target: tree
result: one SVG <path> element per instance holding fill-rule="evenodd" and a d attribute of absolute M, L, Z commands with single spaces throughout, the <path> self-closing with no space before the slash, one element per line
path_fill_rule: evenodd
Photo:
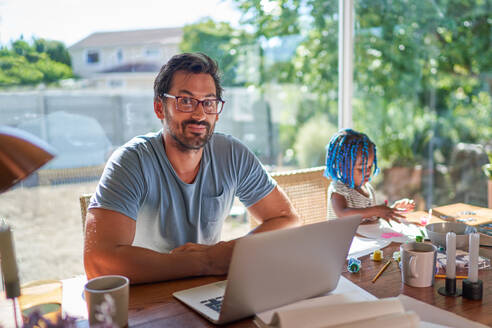
<path fill-rule="evenodd" d="M 71 68 L 67 64 L 67 60 L 66 56 L 68 53 L 62 43 L 57 41 L 47 41 L 40 39 L 34 39 L 32 45 L 25 41 L 22 38 L 12 42 L 10 48 L 5 47 L 0 50 L 0 87 L 6 87 L 26 85 L 35 85 L 41 83 L 51 84 L 73 76 Z M 70 62 L 68 56 L 68 63 Z"/>
<path fill-rule="evenodd" d="M 490 90 L 490 74 L 492 63 L 492 22 L 490 18 L 492 2 L 479 0 L 410 1 L 403 0 L 361 0 L 355 2 L 354 111 L 354 125 L 374 138 L 388 166 L 395 161 L 411 164 L 421 161 L 425 155 L 431 138 L 441 147 L 432 154 L 440 163 L 449 158 L 453 147 L 458 141 L 473 142 L 483 142 L 492 138 L 492 116 Z M 338 67 L 338 1 L 314 0 L 235 0 L 245 17 L 244 22 L 252 25 L 259 41 L 299 30 L 306 37 L 297 47 L 296 55 L 285 69 L 289 72 L 283 82 L 304 85 L 316 98 L 298 121 L 297 130 L 311 117 L 323 112 L 329 121 L 336 122 Z"/>
<path fill-rule="evenodd" d="M 373 129 L 375 133 L 390 129 L 393 138 L 385 138 L 380 134 L 377 138 L 381 145 L 390 148 L 395 142 L 408 143 L 404 152 L 413 156 L 400 156 L 398 160 L 421 161 L 425 156 L 432 136 L 439 146 L 440 158 L 435 158 L 442 163 L 451 157 L 452 149 L 457 142 L 483 142 L 492 138 L 492 118 L 490 107 L 488 113 L 480 109 L 490 103 L 490 94 L 483 73 L 490 72 L 492 59 L 491 36 L 492 25 L 489 17 L 492 7 L 492 2 L 457 0 L 434 2 L 379 1 L 357 1 L 356 13 L 359 24 L 356 33 L 356 58 L 355 79 L 359 89 L 359 98 L 365 103 L 356 109 L 356 117 L 371 121 L 367 114 L 379 105 L 385 110 L 387 119 Z M 407 114 L 401 115 L 401 107 Z"/>
<path fill-rule="evenodd" d="M 222 73 L 222 83 L 226 86 L 237 86 L 244 85 L 246 81 L 245 77 L 241 76 L 239 59 L 244 47 L 251 43 L 251 38 L 246 32 L 232 28 L 228 23 L 215 23 L 212 19 L 208 18 L 200 22 L 194 24 L 188 25 L 183 28 L 183 38 L 180 47 L 181 51 L 186 52 L 201 52 L 205 53 L 213 59 L 217 60 Z"/>
<path fill-rule="evenodd" d="M 259 50 L 258 56 L 259 60 L 258 66 L 259 78 L 256 85 L 260 91 L 260 95 L 262 99 L 267 105 L 268 114 L 267 119 L 269 154 L 268 164 L 273 164 L 275 161 L 274 156 L 275 152 L 274 148 L 273 125 L 272 113 L 270 111 L 271 107 L 265 97 L 265 85 L 272 81 L 276 81 L 289 82 L 289 78 L 292 78 L 293 69 L 292 65 L 288 60 L 278 63 L 271 64 L 269 69 L 266 60 L 265 49 L 271 39 L 300 34 L 299 10 L 302 2 L 301 0 L 282 0 L 276 1 L 254 0 L 233 0 L 244 13 L 242 23 L 248 25 L 254 29 L 254 38 Z M 288 129 L 280 129 L 287 132 Z"/>
<path fill-rule="evenodd" d="M 70 55 L 68 51 L 63 42 L 52 40 L 47 40 L 40 38 L 42 39 L 33 39 L 33 48 L 39 53 L 46 53 L 49 57 L 53 61 L 61 63 L 71 67 L 71 60 Z"/>
<path fill-rule="evenodd" d="M 326 146 L 327 142 L 337 131 L 336 126 L 328 122 L 328 120 L 322 115 L 318 114 L 312 117 L 304 124 L 301 127 L 297 132 L 298 136 L 294 145 L 294 148 L 297 154 L 299 163 L 302 167 L 312 167 L 324 165 L 326 156 Z"/>

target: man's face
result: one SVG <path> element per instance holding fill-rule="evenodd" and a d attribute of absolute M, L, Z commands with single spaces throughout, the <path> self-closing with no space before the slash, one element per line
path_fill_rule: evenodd
<path fill-rule="evenodd" d="M 372 173 L 374 160 L 374 152 L 370 146 L 368 157 L 366 163 L 363 163 L 362 151 L 358 152 L 354 169 L 353 173 L 353 177 L 354 185 L 356 188 L 363 185 L 369 181 Z"/>
<path fill-rule="evenodd" d="M 166 133 L 170 135 L 174 140 L 179 148 L 184 151 L 197 150 L 203 147 L 208 141 L 213 133 L 216 121 L 218 120 L 218 114 L 213 115 L 205 113 L 201 104 L 198 105 L 194 112 L 188 113 L 181 112 L 176 109 L 176 100 L 172 98 L 163 97 L 159 104 L 154 104 L 154 106 L 157 116 L 165 121 L 164 128 Z M 192 97 L 200 100 L 207 99 L 216 99 L 216 89 L 214 81 L 211 75 L 203 73 L 195 74 L 183 71 L 177 71 L 172 78 L 171 87 L 167 94 L 175 96 L 179 96 Z M 158 114 L 159 106 L 161 112 Z"/>

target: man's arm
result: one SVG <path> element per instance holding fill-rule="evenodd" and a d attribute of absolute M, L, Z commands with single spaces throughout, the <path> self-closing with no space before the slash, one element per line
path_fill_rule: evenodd
<path fill-rule="evenodd" d="M 284 192 L 277 186 L 265 197 L 247 209 L 262 223 L 251 233 L 255 233 L 284 228 L 292 226 L 296 226 L 300 224 L 299 217 Z M 171 254 L 184 253 L 200 252 L 207 250 L 210 257 L 214 259 L 214 262 L 217 267 L 227 272 L 232 254 L 235 240 L 225 242 L 221 242 L 212 246 L 190 243 L 185 244 L 173 250 Z"/>
<path fill-rule="evenodd" d="M 282 189 L 277 185 L 267 196 L 248 208 L 249 212 L 262 223 L 257 228 L 253 230 L 253 233 L 268 231 L 287 227 L 300 225 L 300 220 L 295 210 Z"/>
<path fill-rule="evenodd" d="M 139 283 L 160 281 L 192 276 L 226 274 L 230 255 L 226 264 L 222 261 L 214 261 L 217 256 L 227 254 L 227 249 L 218 249 L 212 245 L 199 251 L 191 252 L 161 253 L 155 251 L 131 245 L 135 234 L 136 222 L 132 219 L 115 211 L 103 209 L 90 209 L 87 216 L 84 251 L 84 264 L 87 276 L 90 279 L 97 276 L 111 274 L 119 274 L 128 277 L 132 283 Z"/>
<path fill-rule="evenodd" d="M 120 274 L 129 278 L 132 283 L 139 283 L 161 281 L 193 276 L 227 274 L 234 244 L 234 241 L 222 242 L 211 246 L 189 243 L 177 248 L 170 253 L 161 253 L 151 250 L 131 245 L 135 236 L 136 222 L 132 219 L 115 211 L 103 209 L 90 209 L 87 215 L 84 254 L 84 266 L 89 279 L 100 275 L 113 274 Z M 298 216 L 285 195 L 277 186 L 271 193 L 255 204 L 249 207 L 250 212 L 263 222 L 254 232 L 258 232 L 278 229 L 299 224 Z"/>

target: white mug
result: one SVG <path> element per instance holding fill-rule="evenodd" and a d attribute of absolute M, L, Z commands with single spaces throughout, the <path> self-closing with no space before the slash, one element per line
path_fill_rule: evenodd
<path fill-rule="evenodd" d="M 128 326 L 129 281 L 127 277 L 116 275 L 107 275 L 94 278 L 88 281 L 84 287 L 84 293 L 88 311 L 89 325 L 113 324 L 119 327 L 124 327 Z"/>
<path fill-rule="evenodd" d="M 436 265 L 437 249 L 435 245 L 419 242 L 412 242 L 400 245 L 401 264 L 402 282 L 413 287 L 429 287 L 433 285 L 434 281 L 434 277 L 436 270 Z"/>

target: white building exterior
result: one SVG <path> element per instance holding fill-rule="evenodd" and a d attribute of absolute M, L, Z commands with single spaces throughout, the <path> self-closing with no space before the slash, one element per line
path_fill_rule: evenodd
<path fill-rule="evenodd" d="M 151 89 L 154 78 L 161 66 L 175 54 L 179 53 L 179 44 L 182 38 L 182 28 L 161 28 L 155 29 L 108 32 L 98 32 L 90 35 L 68 48 L 72 61 L 72 65 L 74 74 L 86 79 L 89 87 L 104 88 L 136 88 Z"/>

